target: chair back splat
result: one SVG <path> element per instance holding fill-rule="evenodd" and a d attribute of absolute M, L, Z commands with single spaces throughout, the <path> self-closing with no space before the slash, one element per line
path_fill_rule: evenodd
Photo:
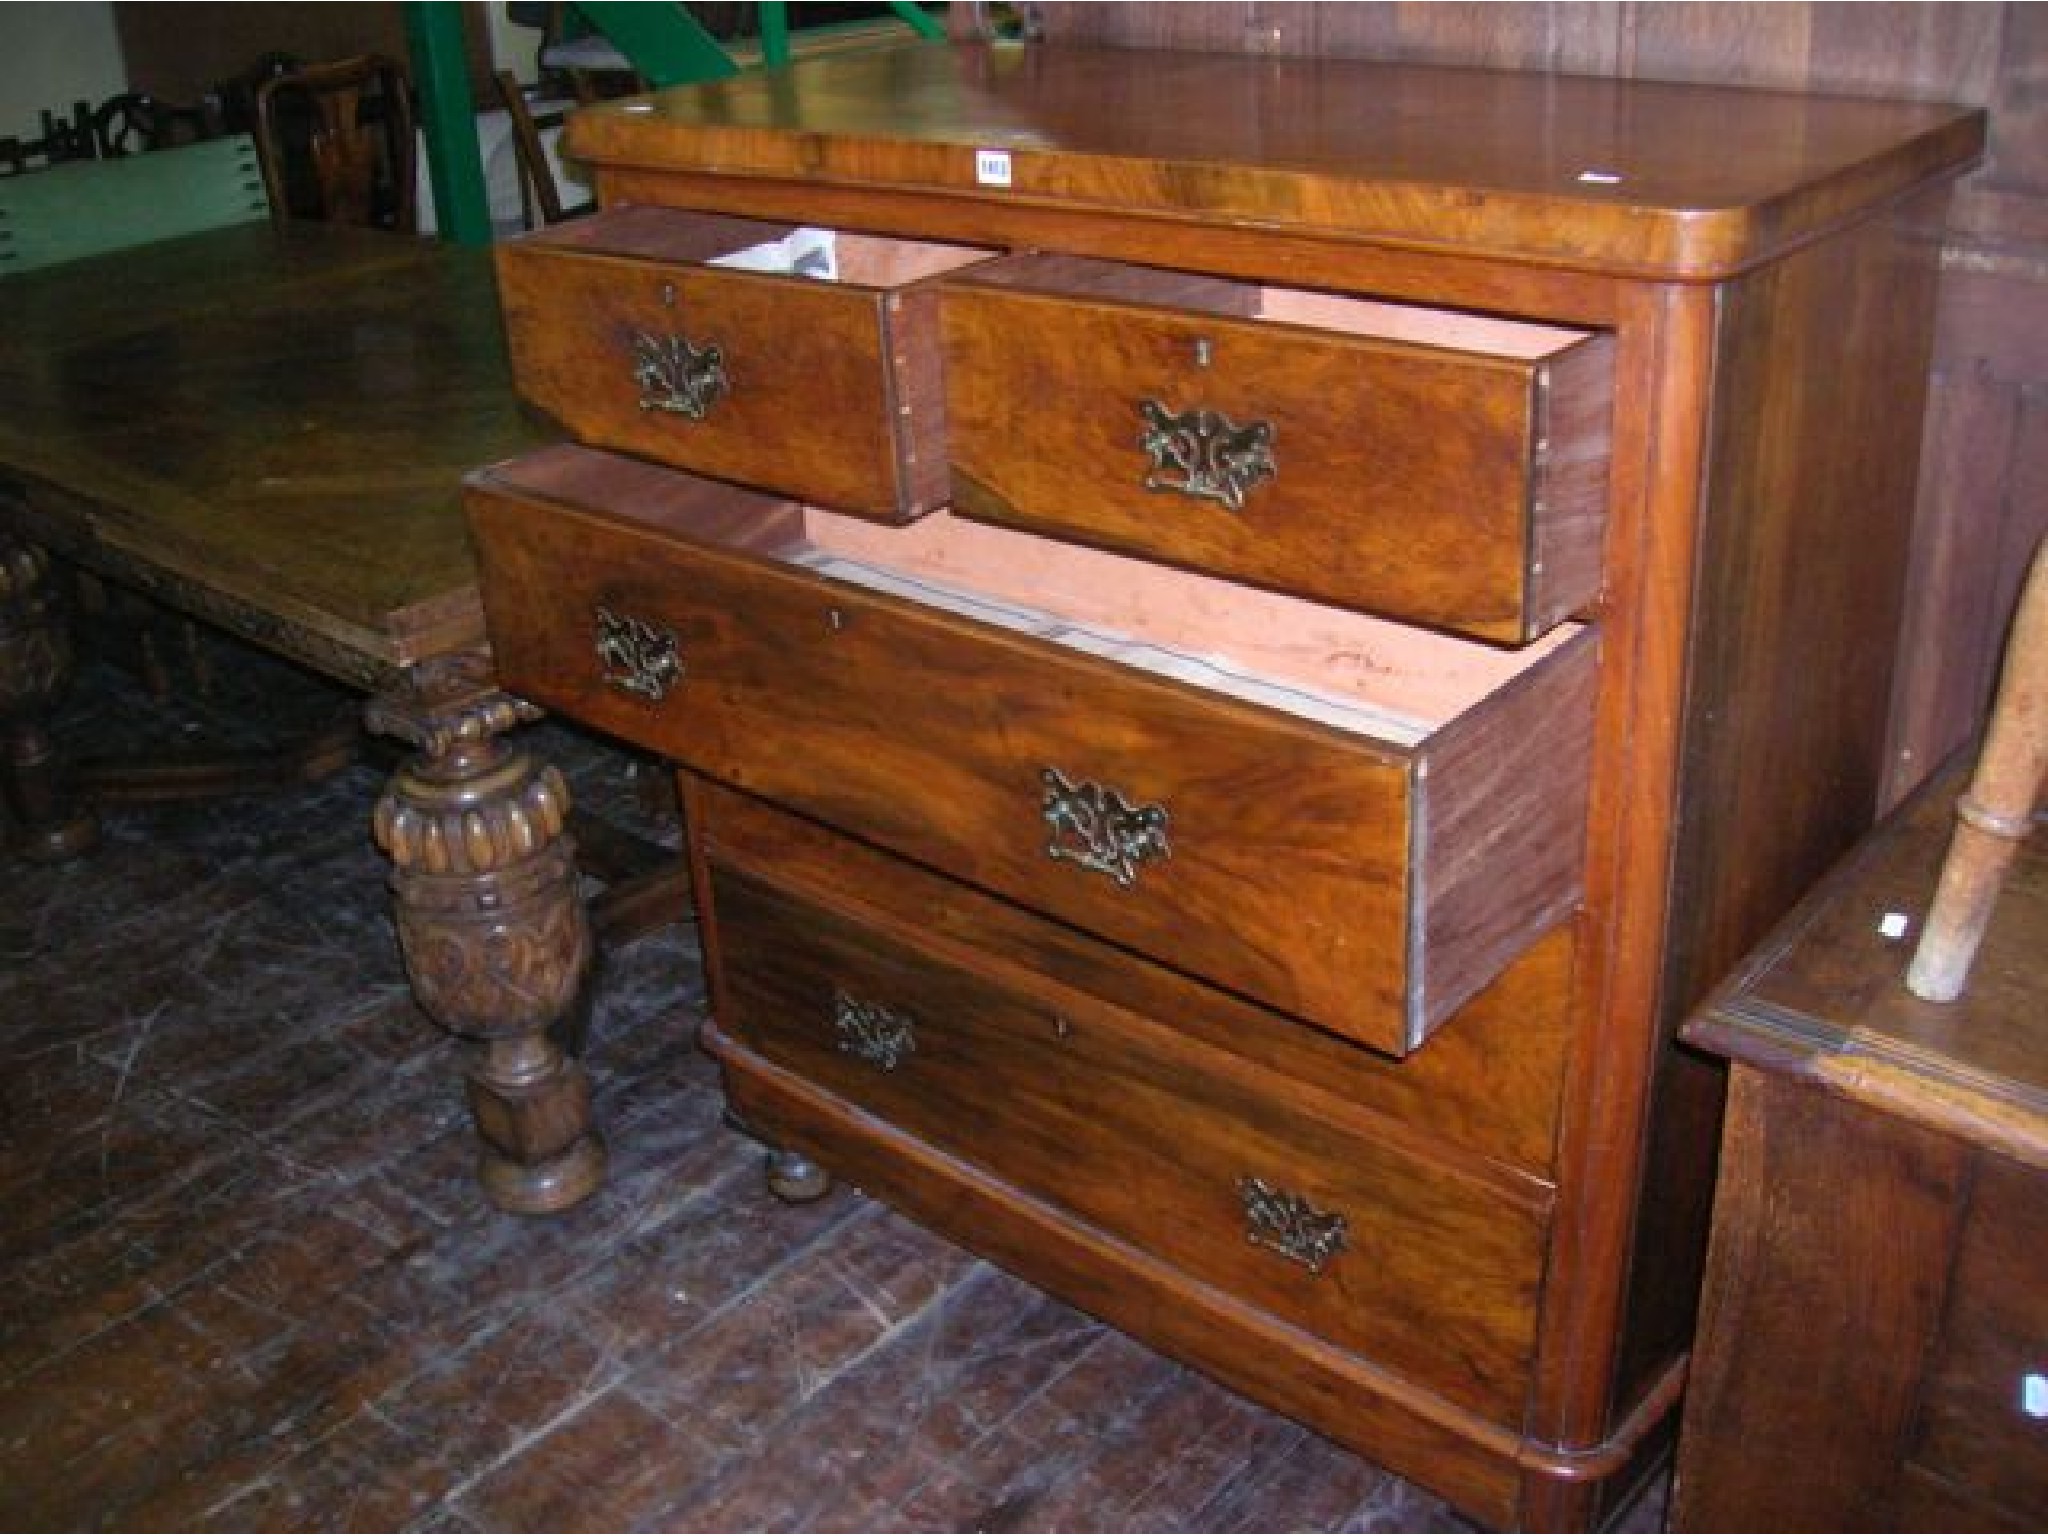
<path fill-rule="evenodd" d="M 494 76 L 498 97 L 508 116 L 511 136 L 522 185 L 522 202 L 541 225 L 555 225 L 594 208 L 587 199 L 566 208 L 542 135 L 544 129 L 560 127 L 567 113 L 561 105 L 536 111 L 525 89 L 510 70 L 498 70 Z M 533 227 L 536 219 L 529 216 L 526 227 Z"/>
<path fill-rule="evenodd" d="M 301 67 L 264 81 L 255 94 L 256 135 L 274 220 L 308 219 L 370 226 L 410 233 L 417 231 L 416 149 L 410 79 L 403 65 L 379 54 Z"/>

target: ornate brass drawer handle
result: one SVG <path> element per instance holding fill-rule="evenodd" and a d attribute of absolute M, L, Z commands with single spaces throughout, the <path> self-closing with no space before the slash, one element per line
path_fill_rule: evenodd
<path fill-rule="evenodd" d="M 1241 511 L 1248 493 L 1263 481 L 1277 478 L 1277 465 L 1273 455 L 1274 428 L 1269 421 L 1253 421 L 1239 427 L 1220 412 L 1203 409 L 1175 413 L 1159 401 L 1148 399 L 1139 403 L 1143 426 L 1139 441 L 1151 464 L 1142 484 L 1146 490 L 1179 492 L 1191 498 L 1218 501 L 1232 511 Z"/>
<path fill-rule="evenodd" d="M 595 652 L 607 683 L 620 691 L 651 702 L 660 702 L 685 673 L 675 632 L 628 615 L 616 614 L 601 604 L 595 610 Z"/>
<path fill-rule="evenodd" d="M 684 416 L 692 420 L 703 420 L 713 405 L 730 391 L 730 382 L 723 365 L 722 347 L 714 343 L 700 347 L 678 334 L 659 336 L 641 332 L 634 337 L 635 380 L 640 392 L 638 404 L 642 411 L 656 410 Z"/>
<path fill-rule="evenodd" d="M 1240 1178 L 1239 1189 L 1247 1222 L 1246 1239 L 1307 1268 L 1313 1274 L 1321 1274 L 1327 1265 L 1348 1247 L 1348 1222 L 1341 1213 L 1319 1211 L 1301 1196 L 1249 1175 Z"/>
<path fill-rule="evenodd" d="M 1132 805 L 1116 790 L 1091 781 L 1072 782 L 1056 767 L 1043 769 L 1043 817 L 1049 829 L 1047 856 L 1108 876 L 1121 888 L 1132 887 L 1142 864 L 1171 857 L 1168 839 L 1169 812 L 1162 804 Z"/>
<path fill-rule="evenodd" d="M 892 1071 L 915 1050 L 915 1021 L 907 1014 L 854 997 L 835 987 L 833 1000 L 835 1029 L 840 1050 L 868 1062 L 884 1072 Z"/>

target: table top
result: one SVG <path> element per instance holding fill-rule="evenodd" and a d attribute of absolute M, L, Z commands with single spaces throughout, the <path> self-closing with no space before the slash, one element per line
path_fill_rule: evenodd
<path fill-rule="evenodd" d="M 909 43 L 590 106 L 570 120 L 568 153 L 601 168 L 706 173 L 992 200 L 1101 207 L 1129 216 L 1204 219 L 1637 276 L 1708 280 L 1751 266 L 1926 182 L 1956 173 L 1982 152 L 1985 114 L 1962 107 L 1761 90 L 1374 62 L 1047 45 L 1013 48 Z"/>
<path fill-rule="evenodd" d="M 510 378 L 489 252 L 316 223 L 278 232 L 265 223 L 221 230 L 16 276 L 0 288 L 0 511 L 37 541 L 361 687 L 382 687 L 422 658 L 483 645 L 484 627 L 460 494 L 464 472 L 548 441 L 554 434 L 521 411 Z"/>
<path fill-rule="evenodd" d="M 1751 1067 L 1808 1080 L 1829 1091 L 1928 1127 L 1986 1144 L 2033 1166 L 2048 1167 L 2048 861 L 2048 838 L 2039 830 L 2018 848 L 1961 998 L 1936 1004 L 1914 996 L 1903 984 L 1955 823 L 1954 804 L 1967 781 L 1967 761 L 1950 765 L 1858 845 L 1687 1023 L 1685 1039 Z"/>

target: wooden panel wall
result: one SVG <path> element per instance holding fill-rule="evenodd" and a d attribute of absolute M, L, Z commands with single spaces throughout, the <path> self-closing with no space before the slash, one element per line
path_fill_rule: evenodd
<path fill-rule="evenodd" d="M 1988 107 L 1991 152 L 1959 194 L 1943 253 L 1943 290 L 1886 799 L 1894 800 L 1973 733 L 1987 703 L 2027 553 L 2048 526 L 2048 8 L 2017 1 L 2003 4 L 1465 4 L 1463 3 L 1046 4 L 1033 7 L 1047 41 L 1358 57 L 1812 89 L 1952 101 Z"/>
<path fill-rule="evenodd" d="M 265 53 L 284 51 L 309 64 L 365 52 L 383 52 L 404 61 L 410 59 L 402 6 L 394 0 L 362 0 L 312 5 L 283 0 L 252 0 L 248 3 L 177 6 L 121 0 L 113 8 L 131 88 L 178 105 L 192 106 L 219 83 L 245 75 Z M 473 96 L 480 102 L 491 100 L 491 57 L 484 5 L 467 0 L 461 6 L 465 54 Z"/>

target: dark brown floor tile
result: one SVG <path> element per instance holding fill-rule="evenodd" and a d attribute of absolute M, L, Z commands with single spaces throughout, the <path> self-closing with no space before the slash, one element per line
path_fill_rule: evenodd
<path fill-rule="evenodd" d="M 388 1253 L 389 1244 L 329 1211 L 303 1208 L 277 1178 L 275 1167 L 254 1158 L 221 1167 L 218 1179 L 167 1193 L 162 1199 L 126 1209 L 54 1251 L 7 1271 L 6 1281 L 25 1305 L 0 1313 L 0 1383 L 27 1374 L 106 1330 L 201 1285 L 239 1292 L 272 1307 L 319 1305 L 362 1272 L 363 1261 L 340 1255 L 337 1248 L 361 1244 L 364 1252 Z M 265 1286 L 256 1267 L 273 1261 L 281 1249 L 284 1263 L 304 1270 L 304 1282 L 287 1295 L 275 1283 Z"/>
<path fill-rule="evenodd" d="M 0 1192 L 8 1216 L 0 1234 L 0 1267 L 9 1266 L 67 1242 L 95 1224 L 121 1219 L 122 1213 L 217 1176 L 246 1153 L 247 1139 L 236 1127 L 157 1088 L 139 1085 L 79 1133 L 54 1136 L 43 1158 L 33 1166 L 16 1165 Z"/>
<path fill-rule="evenodd" d="M 10 1514 L 28 1528 L 98 1528 L 181 1466 L 212 1459 L 222 1446 L 256 1430 L 272 1412 L 281 1326 L 275 1315 L 224 1290 L 201 1288 L 131 1318 L 13 1383 L 0 1400 L 0 1487 L 9 1490 Z"/>
<path fill-rule="evenodd" d="M 615 1390 L 591 1401 L 460 1492 L 455 1503 L 480 1528 L 507 1531 L 564 1532 L 637 1530 L 666 1503 L 669 1490 L 709 1474 L 720 1456 L 691 1433 Z"/>
<path fill-rule="evenodd" d="M 670 1340 L 656 1356 L 661 1368 L 636 1372 L 630 1388 L 638 1399 L 716 1447 L 760 1448 L 791 1407 L 809 1401 L 963 1278 L 973 1263 L 965 1254 L 931 1238 L 882 1206 L 866 1203 L 824 1243 L 811 1245 L 702 1327 Z"/>
<path fill-rule="evenodd" d="M 615 1386 L 627 1371 L 626 1363 L 547 1316 L 528 1313 L 448 1354 L 422 1362 L 416 1374 L 387 1391 L 372 1406 L 386 1420 L 418 1442 L 435 1444 L 438 1456 L 452 1467 L 479 1470 L 491 1467 L 512 1450 Z"/>
<path fill-rule="evenodd" d="M 1190 1529 L 1220 1532 L 1266 1530 L 1273 1509 L 1288 1509 L 1305 1529 L 1341 1529 L 1352 1514 L 1379 1493 L 1389 1474 L 1318 1436 L 1300 1429 L 1292 1440 L 1283 1443 L 1267 1432 L 1261 1436 L 1267 1445 L 1260 1453 L 1243 1455 L 1238 1468 L 1207 1502 L 1190 1513 Z"/>
<path fill-rule="evenodd" d="M 320 1439 L 287 1446 L 267 1471 L 241 1484 L 215 1485 L 207 1478 L 193 1492 L 216 1494 L 205 1508 L 184 1518 L 158 1519 L 179 1514 L 172 1501 L 134 1511 L 147 1528 L 204 1531 L 391 1531 L 414 1528 L 443 1508 L 446 1490 L 460 1480 L 463 1471 L 438 1457 L 435 1448 L 410 1438 L 372 1412 L 360 1412 Z"/>
<path fill-rule="evenodd" d="M 721 1148 L 721 1165 L 668 1220 L 617 1248 L 606 1263 L 554 1296 L 562 1318 L 621 1357 L 636 1362 L 635 1375 L 660 1376 L 659 1359 L 705 1325 L 705 1321 L 754 1288 L 813 1241 L 829 1237 L 850 1215 L 858 1198 L 846 1193 L 802 1207 L 788 1208 L 762 1192 L 757 1157 Z"/>

